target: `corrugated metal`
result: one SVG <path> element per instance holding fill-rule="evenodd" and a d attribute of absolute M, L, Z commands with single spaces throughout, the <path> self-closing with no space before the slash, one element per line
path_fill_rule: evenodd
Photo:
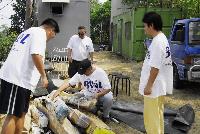
<path fill-rule="evenodd" d="M 42 2 L 59 2 L 66 3 L 70 3 L 70 0 L 42 0 Z"/>

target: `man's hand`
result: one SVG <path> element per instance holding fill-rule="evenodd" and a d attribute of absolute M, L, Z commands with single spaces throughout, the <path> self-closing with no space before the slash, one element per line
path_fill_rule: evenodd
<path fill-rule="evenodd" d="M 41 85 L 43 88 L 47 88 L 48 86 L 48 80 L 46 76 L 45 77 L 41 77 Z"/>
<path fill-rule="evenodd" d="M 150 95 L 152 92 L 152 88 L 151 88 L 147 86 L 148 87 L 145 87 L 144 91 L 144 95 Z"/>
<path fill-rule="evenodd" d="M 93 98 L 98 100 L 100 96 L 99 95 L 97 92 L 94 96 L 95 97 Z"/>
<path fill-rule="evenodd" d="M 159 70 L 158 68 L 152 67 L 151 66 L 150 75 L 151 76 L 149 76 L 147 84 L 145 88 L 144 89 L 144 95 L 150 95 L 152 92 L 152 87 L 155 80 L 158 74 Z"/>
<path fill-rule="evenodd" d="M 96 61 L 91 61 L 91 64 L 95 65 Z"/>
<path fill-rule="evenodd" d="M 32 54 L 32 59 L 34 63 L 34 64 L 39 72 L 41 76 L 41 86 L 40 84 L 41 87 L 46 88 L 48 86 L 48 82 L 46 74 L 44 69 L 44 65 L 42 59 L 43 57 L 41 55 L 37 54 Z"/>
<path fill-rule="evenodd" d="M 57 90 L 53 95 L 51 98 L 51 100 L 54 100 L 55 97 L 56 99 L 57 95 L 58 97 L 61 91 Z"/>
<path fill-rule="evenodd" d="M 72 57 L 68 57 L 69 64 L 70 63 L 72 63 Z"/>

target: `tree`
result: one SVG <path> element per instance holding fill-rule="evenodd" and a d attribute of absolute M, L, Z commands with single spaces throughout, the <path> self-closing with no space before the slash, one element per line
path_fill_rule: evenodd
<path fill-rule="evenodd" d="M 15 14 L 13 15 L 11 15 L 11 31 L 14 31 L 18 33 L 18 34 L 22 32 L 23 30 L 24 32 L 25 26 L 25 19 L 26 11 L 26 7 L 31 7 L 30 8 L 33 6 L 29 4 L 32 3 L 30 4 L 34 4 L 30 1 L 32 0 L 27 1 L 25 0 L 17 0 L 15 1 L 17 2 L 12 4 L 13 8 L 13 9 L 15 12 Z M 27 27 L 30 27 L 33 23 L 33 15 L 32 11 L 29 11 L 33 9 L 31 9 L 28 8 L 27 17 L 30 17 L 28 18 Z M 31 16 L 31 17 L 28 16 L 32 15 Z"/>
<path fill-rule="evenodd" d="M 17 33 L 21 33 L 24 29 L 25 19 L 26 7 L 25 9 L 26 5 L 26 0 L 17 0 L 15 1 L 17 2 L 12 4 L 13 8 L 13 9 L 15 12 L 15 14 L 13 15 L 11 15 L 11 29 L 12 31 L 16 31 Z"/>
<path fill-rule="evenodd" d="M 198 0 L 175 0 L 176 4 L 174 5 L 177 7 L 181 7 L 183 12 L 183 17 L 186 18 L 199 17 L 200 11 L 200 1 Z"/>
<path fill-rule="evenodd" d="M 133 7 L 138 6 L 136 7 L 140 6 L 144 6 L 159 7 L 178 8 L 182 8 L 183 14 L 183 18 L 199 17 L 200 11 L 200 0 L 122 0 L 122 3 L 128 5 L 135 6 Z"/>
<path fill-rule="evenodd" d="M 3 24 L 0 28 L 0 43 L 1 41 L 0 46 L 0 50 L 1 54 L 0 57 L 0 61 L 4 61 L 6 58 L 15 39 L 16 39 L 16 36 L 17 34 L 13 32 L 10 32 L 9 28 L 4 25 Z"/>
<path fill-rule="evenodd" d="M 105 2 L 102 4 L 97 2 L 97 0 L 91 0 L 90 18 L 91 28 L 90 26 L 91 32 L 91 37 L 94 43 L 99 44 L 109 44 L 109 30 L 110 22 L 111 6 L 111 2 L 109 1 Z"/>
<path fill-rule="evenodd" d="M 25 20 L 25 24 L 24 28 L 25 30 L 31 27 L 33 21 L 32 18 L 32 14 L 33 8 L 32 3 L 33 5 L 33 0 L 26 0 L 26 9 Z"/>

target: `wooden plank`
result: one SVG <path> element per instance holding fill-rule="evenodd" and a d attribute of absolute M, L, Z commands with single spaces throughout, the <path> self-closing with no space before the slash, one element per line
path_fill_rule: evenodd
<path fill-rule="evenodd" d="M 30 106 L 28 111 L 25 116 L 24 126 L 23 131 L 22 133 L 25 134 L 29 134 L 29 133 L 31 129 L 31 111 L 30 110 L 31 106 Z"/>
<path fill-rule="evenodd" d="M 45 114 L 37 109 L 36 106 L 31 106 L 30 111 L 31 111 L 31 115 L 33 119 L 33 122 L 39 127 L 44 128 L 42 127 L 47 127 L 48 125 L 49 120 L 48 119 Z"/>
<path fill-rule="evenodd" d="M 90 125 L 91 121 L 89 117 L 83 113 L 76 109 L 72 109 L 68 117 L 73 123 L 82 128 L 86 128 Z"/>
<path fill-rule="evenodd" d="M 39 102 L 38 101 L 35 103 L 37 108 L 41 111 L 48 117 L 49 121 L 49 128 L 56 134 L 79 134 L 79 132 L 70 122 L 66 117 L 63 121 L 64 122 L 59 122 L 56 117 L 55 111 L 52 109 L 48 109 Z"/>
<path fill-rule="evenodd" d="M 71 104 L 72 105 L 77 106 L 78 109 L 81 108 L 86 110 L 89 111 L 95 107 L 97 102 L 97 100 L 95 99 L 88 100 L 82 101 L 80 99 L 80 101 L 77 99 L 73 99 L 75 100 L 71 99 L 76 95 L 74 94 L 70 94 L 63 92 L 60 94 L 61 99 L 67 104 Z"/>
<path fill-rule="evenodd" d="M 101 120 L 95 116 L 90 116 L 91 122 L 91 123 L 87 129 L 86 130 L 86 134 L 115 134 L 110 128 L 109 126 L 108 126 Z"/>
<path fill-rule="evenodd" d="M 0 114 L 0 132 L 1 132 L 3 124 L 5 120 L 6 116 L 5 114 Z"/>

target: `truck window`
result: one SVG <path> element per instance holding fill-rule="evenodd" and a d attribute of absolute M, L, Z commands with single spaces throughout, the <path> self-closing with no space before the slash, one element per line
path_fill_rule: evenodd
<path fill-rule="evenodd" d="M 189 44 L 192 45 L 200 45 L 200 21 L 196 21 L 198 22 L 190 22 L 189 25 Z"/>
<path fill-rule="evenodd" d="M 179 44 L 183 44 L 184 40 L 185 40 L 184 35 L 185 29 L 184 24 L 177 24 L 174 28 L 174 30 L 172 34 L 172 40 L 171 38 L 172 43 Z"/>

